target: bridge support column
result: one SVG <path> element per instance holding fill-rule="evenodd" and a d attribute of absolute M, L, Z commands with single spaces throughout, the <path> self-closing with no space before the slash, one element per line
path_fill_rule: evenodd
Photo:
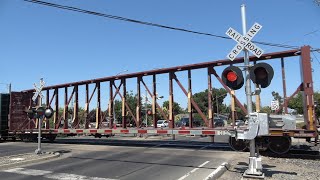
<path fill-rule="evenodd" d="M 122 105 L 122 126 L 123 128 L 127 128 L 127 121 L 126 123 L 127 114 L 126 116 L 127 112 L 126 112 L 127 110 L 125 105 L 126 101 L 126 79 L 121 79 L 123 86 L 123 90 Z"/>

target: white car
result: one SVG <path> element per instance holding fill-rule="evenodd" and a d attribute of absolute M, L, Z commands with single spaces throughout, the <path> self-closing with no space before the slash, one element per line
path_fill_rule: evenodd
<path fill-rule="evenodd" d="M 236 126 L 241 126 L 245 125 L 245 122 L 242 120 L 236 120 L 235 123 Z"/>
<path fill-rule="evenodd" d="M 242 120 L 235 120 L 235 126 L 242 126 L 247 125 L 246 122 L 245 122 Z M 231 127 L 233 124 L 234 123 L 230 123 Z"/>
<path fill-rule="evenodd" d="M 157 126 L 158 128 L 167 127 L 168 125 L 168 121 L 166 120 L 158 120 L 157 122 Z"/>

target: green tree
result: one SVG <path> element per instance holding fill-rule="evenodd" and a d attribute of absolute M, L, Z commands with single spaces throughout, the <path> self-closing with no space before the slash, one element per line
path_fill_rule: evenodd
<path fill-rule="evenodd" d="M 173 104 L 173 113 L 176 114 L 174 115 L 179 114 L 184 112 L 179 103 L 175 102 Z M 169 102 L 170 101 L 164 101 L 163 104 L 163 109 L 167 109 L 163 112 L 167 112 L 167 116 L 168 116 Z"/>
<path fill-rule="evenodd" d="M 137 94 L 133 94 L 133 92 L 131 91 L 126 93 L 126 102 L 130 108 L 132 113 L 135 118 L 136 116 L 137 98 Z M 115 114 L 117 124 L 122 122 L 122 100 L 115 100 L 114 102 Z M 131 124 L 134 124 L 134 119 L 129 112 L 128 108 L 127 111 L 125 113 L 127 117 L 127 122 Z M 144 112 L 142 109 L 142 113 Z"/>
<path fill-rule="evenodd" d="M 266 113 L 270 114 L 271 112 L 271 108 L 268 106 L 263 106 L 265 107 L 261 107 L 260 112 L 262 113 Z"/>
<path fill-rule="evenodd" d="M 319 117 L 320 115 L 320 92 L 315 92 L 314 95 L 314 99 L 317 106 L 315 108 L 315 112 L 317 117 Z"/>
<path fill-rule="evenodd" d="M 93 110 L 90 110 L 87 117 L 89 122 L 96 122 L 96 109 L 91 109 Z"/>
<path fill-rule="evenodd" d="M 300 92 L 296 95 L 289 101 L 288 106 L 289 108 L 294 109 L 296 110 L 298 114 L 302 114 L 304 113 L 303 110 L 303 102 L 302 93 Z M 320 102 L 320 92 L 314 92 L 314 101 L 319 102 Z M 320 115 L 320 111 L 319 104 L 315 109 L 316 116 L 319 117 Z"/>
<path fill-rule="evenodd" d="M 217 89 L 218 88 L 213 88 L 212 91 L 212 97 L 211 97 L 213 108 L 213 112 L 217 112 L 217 107 L 216 103 L 218 102 L 218 108 L 219 112 L 226 111 L 227 109 L 223 104 L 224 99 L 227 95 L 227 91 L 223 88 Z M 208 89 L 205 89 L 207 90 L 197 93 L 196 92 L 193 96 L 194 101 L 196 102 L 200 109 L 203 113 L 208 114 Z M 194 112 L 196 112 L 195 109 Z"/>
<path fill-rule="evenodd" d="M 280 105 L 281 104 L 283 103 L 283 97 L 281 96 L 280 95 L 278 92 L 274 91 L 272 91 L 273 100 L 278 100 Z"/>
<path fill-rule="evenodd" d="M 226 104 L 222 104 L 219 108 L 220 109 L 220 113 L 226 114 L 231 112 L 231 106 L 227 106 Z"/>
<path fill-rule="evenodd" d="M 241 108 L 237 107 L 235 107 L 235 109 L 236 117 L 234 118 L 239 119 L 243 119 L 241 120 L 245 119 L 246 114 L 243 112 Z"/>
<path fill-rule="evenodd" d="M 303 114 L 303 106 L 302 93 L 300 92 L 296 95 L 289 101 L 288 106 L 290 108 L 296 110 L 298 114 Z"/>
<path fill-rule="evenodd" d="M 252 111 L 255 112 L 256 112 L 256 103 L 254 102 L 252 102 Z M 247 104 L 245 102 L 244 106 L 246 110 L 247 108 Z"/>

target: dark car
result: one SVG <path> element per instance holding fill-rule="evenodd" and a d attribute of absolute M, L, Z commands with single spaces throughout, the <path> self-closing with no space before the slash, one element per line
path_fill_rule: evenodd
<path fill-rule="evenodd" d="M 215 127 L 224 127 L 225 126 L 225 122 L 221 119 L 216 117 L 214 117 L 214 123 Z"/>
<path fill-rule="evenodd" d="M 181 118 L 180 120 L 175 123 L 176 128 L 177 127 L 181 127 L 183 126 L 188 127 L 189 125 L 189 118 Z M 194 127 L 198 127 L 201 126 L 202 122 L 202 120 L 197 119 L 193 119 L 193 125 Z"/>
<path fill-rule="evenodd" d="M 181 118 L 180 120 L 175 123 L 175 125 L 176 127 L 189 126 L 189 118 Z"/>

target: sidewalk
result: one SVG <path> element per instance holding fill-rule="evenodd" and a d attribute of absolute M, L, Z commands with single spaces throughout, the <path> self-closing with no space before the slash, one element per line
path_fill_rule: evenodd
<path fill-rule="evenodd" d="M 56 152 L 44 152 L 43 154 L 37 155 L 34 153 L 28 153 L 15 155 L 0 157 L 0 169 L 4 169 L 13 167 L 23 165 L 29 164 L 46 160 L 55 158 L 60 157 L 60 153 Z"/>

